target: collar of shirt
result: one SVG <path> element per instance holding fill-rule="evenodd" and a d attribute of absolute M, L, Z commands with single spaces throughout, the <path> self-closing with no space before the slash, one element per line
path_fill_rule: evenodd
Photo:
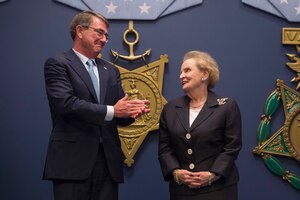
<path fill-rule="evenodd" d="M 90 61 L 90 59 L 77 51 L 73 48 L 72 49 L 74 52 L 79 58 L 86 68 L 87 68 L 86 63 L 89 59 Z M 95 67 L 95 59 L 91 59 L 93 62 Z"/>
<path fill-rule="evenodd" d="M 74 52 L 79 58 L 85 67 L 87 71 L 88 69 L 88 67 L 86 63 L 89 59 L 89 58 L 78 52 L 76 50 L 72 48 L 72 49 Z M 95 59 L 90 59 L 93 61 L 94 67 L 93 65 L 93 70 L 99 82 L 100 79 L 98 72 L 98 69 L 96 64 Z M 101 83 L 97 83 L 99 84 Z"/>

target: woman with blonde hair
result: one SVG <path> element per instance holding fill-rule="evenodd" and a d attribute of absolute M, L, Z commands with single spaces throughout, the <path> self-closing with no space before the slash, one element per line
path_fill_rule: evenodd
<path fill-rule="evenodd" d="M 159 136 L 159 159 L 164 179 L 169 182 L 170 200 L 237 200 L 237 184 L 239 177 L 235 161 L 241 148 L 241 117 L 238 105 L 235 101 L 225 96 L 221 96 L 215 93 L 211 90 L 219 80 L 219 72 L 217 63 L 210 55 L 204 52 L 196 51 L 191 51 L 185 54 L 181 68 L 180 77 L 181 85 L 185 95 L 169 102 L 165 106 L 161 114 Z"/>

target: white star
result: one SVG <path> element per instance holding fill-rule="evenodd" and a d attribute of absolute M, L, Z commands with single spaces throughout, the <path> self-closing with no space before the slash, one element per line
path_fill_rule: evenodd
<path fill-rule="evenodd" d="M 124 0 L 126 3 L 128 1 L 133 2 L 133 0 Z"/>
<path fill-rule="evenodd" d="M 299 3 L 298 7 L 294 7 L 294 8 L 297 12 L 296 11 L 296 15 L 300 14 L 300 5 Z"/>
<path fill-rule="evenodd" d="M 144 13 L 149 14 L 148 9 L 152 7 L 150 6 L 146 6 L 148 5 L 144 2 L 145 3 L 141 6 L 138 7 L 142 10 L 141 11 L 140 14 Z"/>
<path fill-rule="evenodd" d="M 280 4 L 286 3 L 287 4 L 288 4 L 288 0 L 280 0 Z"/>
<path fill-rule="evenodd" d="M 113 5 L 112 1 L 111 3 L 110 1 L 110 5 L 106 5 L 105 7 L 107 8 L 107 13 L 111 13 L 115 14 L 115 10 L 118 6 Z"/>

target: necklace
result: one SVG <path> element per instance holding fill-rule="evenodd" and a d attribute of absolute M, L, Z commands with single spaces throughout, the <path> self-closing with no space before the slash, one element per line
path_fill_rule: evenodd
<path fill-rule="evenodd" d="M 206 101 L 207 100 L 204 101 L 197 105 L 196 103 L 196 105 L 192 105 L 192 103 L 190 103 L 190 108 L 195 108 L 193 109 L 202 108 Z"/>
<path fill-rule="evenodd" d="M 204 104 L 206 102 L 204 102 L 198 106 L 194 106 L 190 105 L 190 108 L 195 108 L 193 109 L 201 108 Z"/>

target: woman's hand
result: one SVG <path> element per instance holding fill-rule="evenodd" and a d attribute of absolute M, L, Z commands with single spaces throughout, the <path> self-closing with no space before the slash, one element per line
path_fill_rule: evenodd
<path fill-rule="evenodd" d="M 207 171 L 191 172 L 187 170 L 182 169 L 178 169 L 180 170 L 177 170 L 177 175 L 180 181 L 184 184 L 191 188 L 195 189 L 209 185 L 214 181 L 216 180 L 216 176 L 214 173 Z"/>

